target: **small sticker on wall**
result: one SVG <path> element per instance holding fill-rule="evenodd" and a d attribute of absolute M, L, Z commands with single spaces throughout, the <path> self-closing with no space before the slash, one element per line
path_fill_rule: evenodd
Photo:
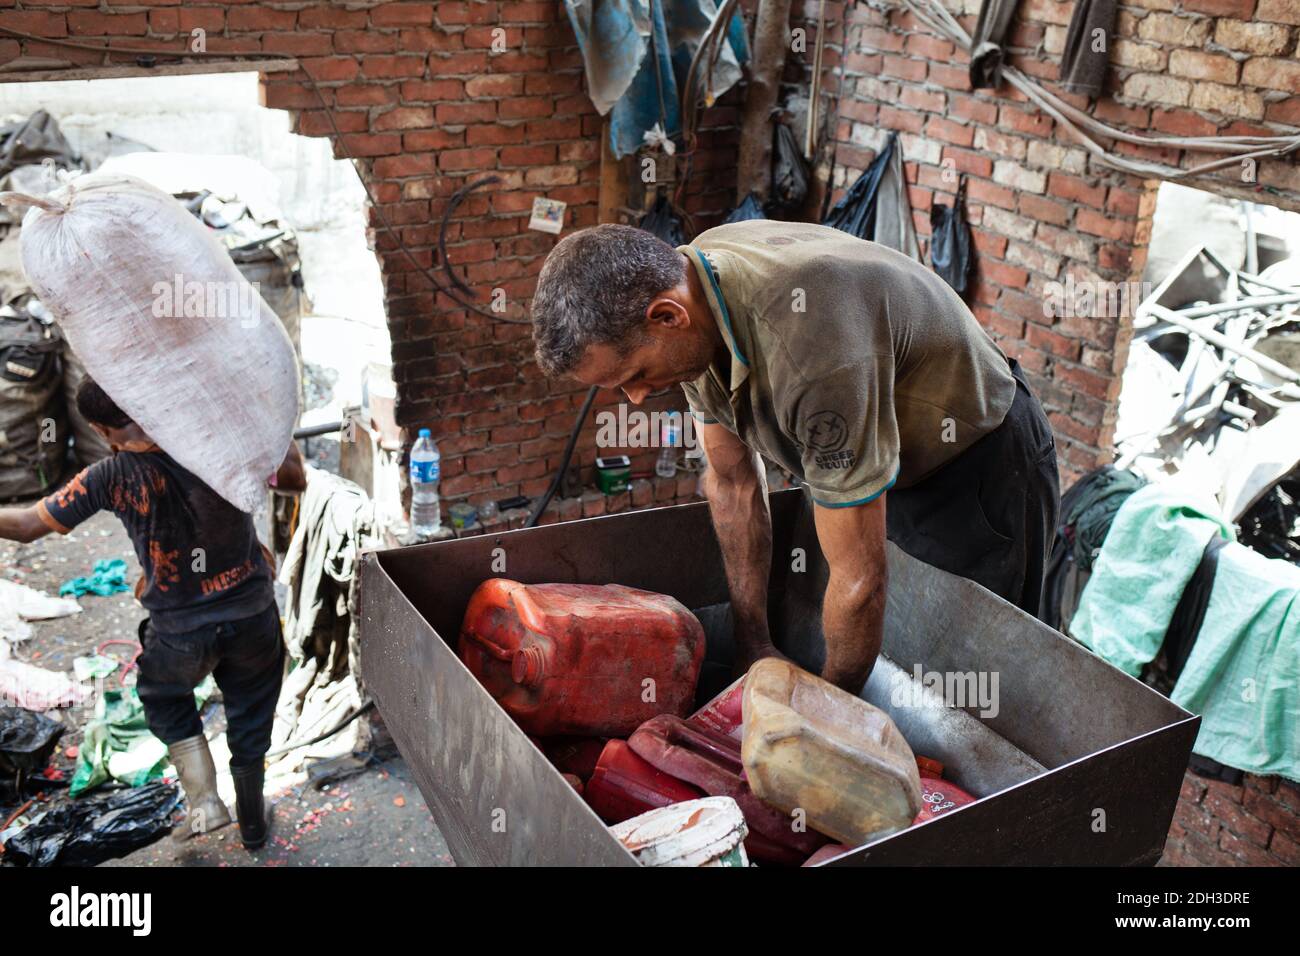
<path fill-rule="evenodd" d="M 553 234 L 558 234 L 562 231 L 566 206 L 566 202 L 537 197 L 534 201 L 529 225 L 530 229 L 541 231 Z"/>

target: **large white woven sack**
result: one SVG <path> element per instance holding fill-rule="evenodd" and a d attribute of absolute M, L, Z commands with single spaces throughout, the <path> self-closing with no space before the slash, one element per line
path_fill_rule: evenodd
<path fill-rule="evenodd" d="M 119 174 L 92 174 L 73 179 L 46 197 L 3 194 L 5 204 L 32 204 L 23 220 L 21 238 L 23 265 L 34 291 L 59 322 L 74 351 L 103 390 L 171 456 L 239 509 L 253 513 L 266 503 L 266 483 L 288 451 L 298 414 L 298 368 L 293 348 L 275 313 L 246 281 L 213 234 L 172 197 L 139 179 Z"/>

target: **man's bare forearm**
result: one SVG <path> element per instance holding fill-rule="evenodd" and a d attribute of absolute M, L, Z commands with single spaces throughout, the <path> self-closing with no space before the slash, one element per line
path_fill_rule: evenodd
<path fill-rule="evenodd" d="M 826 647 L 826 659 L 822 674 L 823 678 L 854 694 L 861 692 L 881 649 L 888 572 L 885 551 L 886 527 L 886 502 L 883 494 L 861 505 L 814 508 L 814 518 L 820 544 L 829 566 L 830 573 L 823 600 L 823 631 Z"/>
<path fill-rule="evenodd" d="M 723 556 L 731 601 L 739 656 L 747 659 L 755 656 L 770 644 L 767 613 L 767 586 L 770 578 L 772 535 L 765 480 L 761 473 L 741 469 L 739 473 L 724 478 L 711 469 L 706 485 L 711 517 Z"/>
<path fill-rule="evenodd" d="M 859 692 L 869 676 L 882 647 L 887 571 L 883 562 L 876 568 L 868 568 L 866 574 L 847 580 L 832 573 L 825 593 L 823 605 L 823 625 L 827 654 L 822 676 L 826 680 L 855 694 Z"/>

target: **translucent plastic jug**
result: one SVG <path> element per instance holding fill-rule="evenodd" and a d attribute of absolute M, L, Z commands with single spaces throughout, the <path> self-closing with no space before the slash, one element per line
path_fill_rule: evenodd
<path fill-rule="evenodd" d="M 786 812 L 803 810 L 809 827 L 852 846 L 909 826 L 923 807 L 920 779 L 913 753 L 892 720 L 883 711 L 788 662 L 768 657 L 753 664 L 744 684 L 742 759 L 752 793 Z"/>

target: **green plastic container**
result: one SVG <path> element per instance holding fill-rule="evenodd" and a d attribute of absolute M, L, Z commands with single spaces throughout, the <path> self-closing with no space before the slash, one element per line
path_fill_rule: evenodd
<path fill-rule="evenodd" d="M 629 485 L 631 472 L 631 460 L 626 456 L 596 458 L 596 473 L 597 485 L 604 494 L 608 495 L 626 491 Z"/>

